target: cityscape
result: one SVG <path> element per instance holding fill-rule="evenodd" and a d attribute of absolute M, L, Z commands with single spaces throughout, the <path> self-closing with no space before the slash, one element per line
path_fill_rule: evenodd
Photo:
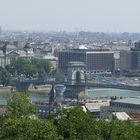
<path fill-rule="evenodd" d="M 87 2 L 87 7 L 81 10 L 84 6 L 85 2 L 81 2 L 81 7 L 77 7 L 77 2 L 68 2 L 68 5 L 61 1 L 56 8 L 54 2 L 50 2 L 50 7 L 46 6 L 49 9 L 44 9 L 43 2 L 33 2 L 34 7 L 29 15 L 25 12 L 29 13 L 30 7 L 28 4 L 26 11 L 22 6 L 17 7 L 17 12 L 21 8 L 21 14 L 25 13 L 23 20 L 12 22 L 9 25 L 6 18 L 0 14 L 0 19 L 4 19 L 0 23 L 0 139 L 3 140 L 119 140 L 139 140 L 140 136 L 139 130 L 140 126 L 140 30 L 133 24 L 137 21 L 129 21 L 133 23 L 126 24 L 123 15 L 123 9 L 127 20 L 128 15 L 138 18 L 136 14 L 128 7 L 133 3 L 129 2 L 125 10 L 124 3 L 113 3 L 119 5 L 121 14 L 116 9 L 112 2 L 109 3 L 115 8 L 109 7 L 107 11 L 100 2 L 95 3 L 103 9 L 96 15 L 99 17 L 100 13 L 105 12 L 100 18 L 105 19 L 99 27 L 100 19 L 96 26 L 97 29 L 92 28 L 92 23 L 94 26 L 94 21 L 88 19 L 90 14 L 86 14 L 91 11 L 96 12 L 91 7 L 91 2 Z M 40 16 L 36 17 L 37 21 L 33 22 L 28 25 L 24 22 L 25 15 L 30 18 L 27 22 L 34 21 L 34 16 L 41 14 L 39 5 L 46 12 L 50 12 L 50 16 L 46 21 L 45 13 L 43 13 L 44 24 L 43 24 Z M 50 23 L 51 18 L 54 13 L 49 11 L 52 4 L 54 9 L 56 21 Z M 64 14 L 67 9 L 69 10 L 69 6 L 73 6 L 73 11 L 68 11 L 67 16 Z M 111 15 L 110 10 L 118 15 L 115 20 Z M 110 14 L 111 18 L 103 18 L 106 14 Z M 41 25 L 47 25 L 47 21 L 49 30 Z M 15 18 L 18 13 L 14 10 L 11 12 L 15 13 Z M 81 22 L 81 18 L 85 18 L 85 22 Z M 107 24 L 109 19 L 113 24 Z M 23 22 L 23 27 L 21 27 L 20 21 Z M 131 7 L 135 13 L 139 13 L 135 10 Z M 63 26 L 57 26 L 60 22 Z M 79 16 L 79 23 L 77 19 L 76 16 Z M 70 21 L 73 15 L 73 22 Z M 8 4 L 4 1 L 3 5 Z M 114 30 L 117 26 L 118 31 Z M 78 8 L 79 13 L 75 11 Z M 25 6 L 27 3 L 22 2 Z M 79 14 L 84 11 L 83 15 Z M 61 13 L 63 15 L 57 16 Z M 120 24 L 121 21 L 125 23 Z M 82 29 L 81 26 L 86 27 Z M 116 20 L 120 18 L 120 21 Z M 62 6 L 64 3 L 65 7 Z M 76 28 L 78 23 L 78 28 Z"/>

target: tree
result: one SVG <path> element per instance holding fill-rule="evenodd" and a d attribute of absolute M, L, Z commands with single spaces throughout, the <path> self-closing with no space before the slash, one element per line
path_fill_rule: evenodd
<path fill-rule="evenodd" d="M 28 93 L 21 94 L 17 92 L 15 92 L 10 99 L 7 104 L 6 111 L 5 115 L 1 116 L 0 119 L 0 139 L 5 140 L 28 140 L 26 139 L 33 140 L 61 140 L 59 139 L 64 137 L 59 137 L 56 131 L 56 129 L 51 121 L 47 120 L 43 120 L 37 117 L 33 118 L 32 115 L 35 114 L 36 114 L 36 110 L 32 104 L 30 99 Z"/>
<path fill-rule="evenodd" d="M 32 105 L 31 100 L 28 93 L 24 92 L 26 93 L 22 93 L 16 92 L 14 93 L 13 93 L 11 97 L 7 102 L 6 112 L 6 116 L 17 117 L 28 117 L 32 115 L 36 115 L 37 113 L 37 112 L 34 106 Z"/>
<path fill-rule="evenodd" d="M 0 81 L 2 85 L 6 86 L 10 83 L 11 77 L 9 72 L 5 69 L 1 67 L 0 68 Z"/>
<path fill-rule="evenodd" d="M 21 94 L 17 92 L 12 94 L 12 96 L 8 102 L 7 105 L 6 109 L 5 114 L 0 116 L 0 139 L 5 140 L 27 140 L 25 139 L 34 140 L 139 140 L 140 138 L 140 124 L 139 122 L 123 121 L 118 120 L 115 118 L 111 121 L 100 120 L 96 120 L 88 113 L 83 111 L 81 107 L 74 107 L 72 108 L 59 110 L 56 114 L 49 114 L 47 118 L 46 119 L 42 119 L 38 117 L 37 116 L 33 118 L 32 115 L 37 113 L 36 110 L 32 104 L 30 99 L 28 93 Z"/>
<path fill-rule="evenodd" d="M 6 118 L 3 122 L 1 126 L 0 135 L 0 139 L 3 140 L 60 140 L 56 132 L 56 129 L 50 121 L 44 120 L 38 120 L 40 119 L 35 120 L 22 118 Z"/>
<path fill-rule="evenodd" d="M 44 69 L 47 74 L 50 70 L 51 68 L 51 63 L 48 61 L 44 59 L 40 59 L 42 60 L 37 60 L 39 61 L 37 66 L 40 70 L 40 68 Z"/>
<path fill-rule="evenodd" d="M 47 75 L 44 69 L 42 68 L 38 70 L 38 78 L 43 79 L 43 80 L 46 79 Z"/>
<path fill-rule="evenodd" d="M 37 75 L 37 71 L 38 71 L 36 66 L 32 64 L 28 65 L 25 65 L 27 66 L 23 69 L 25 69 L 24 73 L 26 76 L 26 77 L 30 78 L 35 76 L 33 75 Z"/>
<path fill-rule="evenodd" d="M 112 126 L 110 122 L 103 120 L 99 120 L 101 121 L 96 122 L 96 129 L 97 127 L 96 132 L 96 139 L 98 139 L 101 140 L 99 139 L 104 140 L 112 140 L 110 139 L 111 135 L 111 132 Z"/>
<path fill-rule="evenodd" d="M 87 139 L 90 140 L 94 140 L 96 139 L 95 135 L 96 136 L 95 124 L 95 120 L 87 113 L 83 111 L 81 107 L 73 107 L 75 108 L 68 109 L 64 109 L 58 113 L 56 118 L 57 118 L 54 122 L 54 123 L 56 126 L 59 134 L 63 136 L 65 140 L 69 139 L 74 140 L 72 139 L 83 140 Z"/>
<path fill-rule="evenodd" d="M 111 139 L 116 140 L 120 139 L 121 140 L 136 140 L 140 138 L 140 135 L 137 135 L 137 130 L 138 131 L 140 130 L 138 128 L 138 130 L 136 128 L 136 124 L 135 126 L 134 122 L 130 122 L 128 119 L 128 121 L 112 120 L 111 123 L 112 127 L 111 131 L 112 129 L 111 134 Z"/>
<path fill-rule="evenodd" d="M 56 70 L 54 76 L 55 74 L 55 78 L 57 82 L 64 82 L 65 80 L 65 76 L 61 70 Z"/>
<path fill-rule="evenodd" d="M 17 75 L 19 78 L 22 74 L 23 75 L 27 78 L 34 77 L 38 76 L 38 78 L 42 78 L 43 77 L 44 79 L 49 72 L 51 67 L 51 63 L 49 61 L 40 59 L 33 59 L 29 60 L 24 58 L 18 58 L 18 59 L 11 62 L 11 64 L 6 66 L 7 71 L 9 71 L 13 77 L 16 77 L 17 79 Z"/>

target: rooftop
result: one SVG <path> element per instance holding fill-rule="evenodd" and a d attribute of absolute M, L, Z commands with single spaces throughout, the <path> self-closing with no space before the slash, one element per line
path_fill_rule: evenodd
<path fill-rule="evenodd" d="M 116 119 L 123 120 L 127 120 L 132 118 L 125 112 L 114 112 L 113 114 L 118 118 Z"/>
<path fill-rule="evenodd" d="M 88 111 L 93 112 L 100 111 L 101 106 L 109 106 L 110 100 L 95 100 L 93 101 L 91 102 L 93 103 L 86 103 L 85 106 Z"/>
<path fill-rule="evenodd" d="M 114 52 L 112 51 L 90 51 L 92 52 L 87 52 L 87 54 L 102 54 L 109 53 L 114 54 Z"/>
<path fill-rule="evenodd" d="M 140 98 L 135 98 L 137 97 L 133 98 L 135 97 L 132 97 L 128 98 L 121 99 L 115 100 L 110 102 L 122 103 L 131 104 L 140 105 Z"/>
<path fill-rule="evenodd" d="M 58 52 L 66 52 L 71 53 L 69 52 L 76 53 L 115 53 L 107 49 L 81 49 L 75 48 L 73 49 L 64 49 Z"/>

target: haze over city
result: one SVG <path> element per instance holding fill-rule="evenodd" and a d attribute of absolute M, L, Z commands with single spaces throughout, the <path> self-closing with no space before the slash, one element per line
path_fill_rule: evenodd
<path fill-rule="evenodd" d="M 0 140 L 77 140 L 140 140 L 140 21 L 139 17 L 140 13 L 140 0 L 0 0 Z"/>
<path fill-rule="evenodd" d="M 139 0 L 104 0 L 106 1 L 100 0 L 11 0 L 13 1 L 5 0 L 0 0 L 0 25 L 3 29 L 14 30 L 24 30 L 47 31 L 63 31 L 61 30 L 70 31 L 77 31 L 81 30 L 97 32 L 97 31 L 102 32 L 140 32 L 140 27 L 139 29 L 140 21 L 139 16 L 140 10 L 139 6 L 140 2 Z"/>

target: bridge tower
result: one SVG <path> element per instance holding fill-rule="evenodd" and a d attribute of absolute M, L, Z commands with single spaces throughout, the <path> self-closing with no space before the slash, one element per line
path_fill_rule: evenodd
<path fill-rule="evenodd" d="M 69 62 L 68 65 L 68 75 L 67 80 L 68 78 L 68 83 L 72 85 L 77 84 L 79 84 L 85 82 L 85 66 L 84 62 L 76 61 L 71 61 L 73 62 Z"/>

